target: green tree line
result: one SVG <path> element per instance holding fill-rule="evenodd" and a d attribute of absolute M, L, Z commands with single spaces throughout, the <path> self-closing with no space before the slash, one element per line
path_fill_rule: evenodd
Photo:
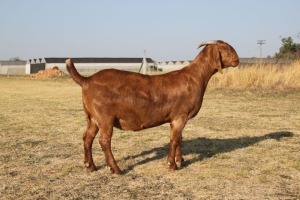
<path fill-rule="evenodd" d="M 293 60 L 300 59 L 300 44 L 298 43 L 294 43 L 293 39 L 290 37 L 286 37 L 288 38 L 282 38 L 282 45 L 279 50 L 279 52 L 275 54 L 275 58 L 280 59 L 288 59 Z"/>

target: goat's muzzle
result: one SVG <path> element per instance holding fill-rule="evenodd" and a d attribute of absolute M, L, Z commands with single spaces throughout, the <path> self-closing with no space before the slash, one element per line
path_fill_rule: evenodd
<path fill-rule="evenodd" d="M 234 67 L 238 66 L 239 62 L 239 59 L 236 59 L 231 62 L 232 63 L 231 66 Z"/>

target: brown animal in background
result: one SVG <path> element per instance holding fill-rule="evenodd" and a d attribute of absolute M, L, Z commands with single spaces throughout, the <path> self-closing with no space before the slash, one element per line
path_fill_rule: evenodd
<path fill-rule="evenodd" d="M 206 46 L 198 55 L 191 64 L 179 70 L 164 74 L 152 76 L 113 69 L 108 69 L 100 71 L 89 77 L 83 77 L 77 72 L 71 59 L 66 60 L 67 69 L 74 81 L 82 87 L 83 105 L 87 120 L 87 129 L 83 135 L 85 155 L 85 164 L 88 171 L 94 171 L 96 168 L 93 161 L 91 148 L 94 139 L 100 128 L 101 133 L 99 141 L 106 158 L 106 162 L 110 168 L 112 173 L 120 174 L 121 171 L 115 160 L 111 150 L 111 140 L 114 127 L 124 130 L 128 130 L 137 131 L 148 128 L 158 126 L 165 123 L 170 123 L 171 131 L 170 148 L 167 160 L 169 169 L 173 170 L 177 169 L 177 162 L 180 166 L 184 160 L 181 153 L 182 130 L 189 119 L 193 118 L 199 111 L 201 107 L 204 93 L 211 76 L 217 72 L 223 73 L 221 69 L 233 66 L 237 66 L 239 62 L 239 58 L 233 47 L 222 41 L 207 41 L 198 46 Z"/>

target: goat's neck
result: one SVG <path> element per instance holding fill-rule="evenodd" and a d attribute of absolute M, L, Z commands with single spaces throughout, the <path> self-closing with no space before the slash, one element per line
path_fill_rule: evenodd
<path fill-rule="evenodd" d="M 199 85 L 199 87 L 200 89 L 205 91 L 206 88 L 210 79 L 216 72 L 216 71 L 211 65 L 210 67 L 210 63 L 206 62 L 206 60 L 196 58 L 187 68 L 187 69 L 192 77 L 193 76 Z"/>
<path fill-rule="evenodd" d="M 193 110 L 189 113 L 189 118 L 196 116 L 200 109 L 203 101 L 203 97 L 207 87 L 209 81 L 213 74 L 216 73 L 210 66 L 207 66 L 207 63 L 203 62 L 196 62 L 194 61 L 188 66 L 183 69 L 184 72 L 190 77 L 189 81 L 194 82 L 190 85 L 193 85 L 193 92 L 195 92 L 195 100 L 194 104 L 195 106 Z"/>

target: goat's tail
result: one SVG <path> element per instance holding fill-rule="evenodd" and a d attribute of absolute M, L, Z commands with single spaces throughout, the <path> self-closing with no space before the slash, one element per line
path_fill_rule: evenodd
<path fill-rule="evenodd" d="M 64 62 L 66 62 L 67 69 L 69 73 L 75 82 L 81 86 L 83 86 L 83 85 L 85 82 L 87 78 L 80 75 L 76 69 L 73 62 L 72 61 L 70 57 L 69 59 L 68 59 Z"/>

